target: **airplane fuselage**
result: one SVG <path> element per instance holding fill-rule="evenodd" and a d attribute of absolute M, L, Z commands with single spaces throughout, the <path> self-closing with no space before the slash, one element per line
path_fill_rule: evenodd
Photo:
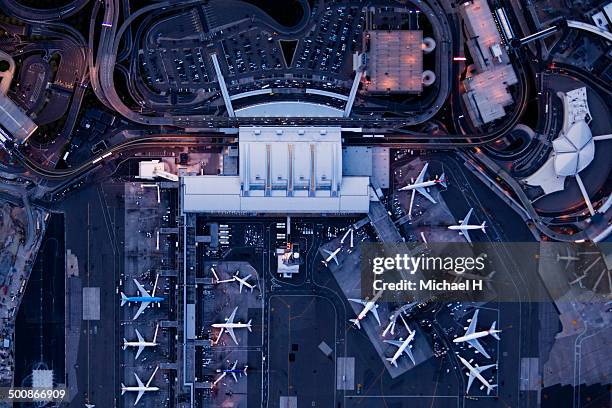
<path fill-rule="evenodd" d="M 399 191 L 404 191 L 411 190 L 419 188 L 425 188 L 433 186 L 437 184 L 440 184 L 442 181 L 438 179 L 437 179 L 432 180 L 423 182 L 410 184 L 406 186 L 399 189 Z"/>
<path fill-rule="evenodd" d="M 327 264 L 332 261 L 339 252 L 340 252 L 341 248 L 339 248 L 334 251 L 326 258 L 324 262 Z"/>
<path fill-rule="evenodd" d="M 470 373 L 471 374 L 476 378 L 485 386 L 490 389 L 492 386 L 468 361 L 461 357 L 459 357 L 460 361 L 467 367 Z"/>
<path fill-rule="evenodd" d="M 125 301 L 130 302 L 143 302 L 158 303 L 164 301 L 163 297 L 154 296 L 152 297 L 147 297 L 135 296 L 133 297 L 126 297 Z"/>
<path fill-rule="evenodd" d="M 481 225 L 452 225 L 447 227 L 449 228 L 447 229 L 454 230 L 472 230 L 483 229 L 483 226 Z"/>
<path fill-rule="evenodd" d="M 241 328 L 245 328 L 249 327 L 249 323 L 217 323 L 210 325 L 214 328 L 221 328 L 230 329 Z"/>
<path fill-rule="evenodd" d="M 375 305 L 375 302 L 367 302 L 367 303 L 357 317 L 358 320 L 362 320 L 363 319 L 367 316 L 368 312 L 370 312 Z"/>
<path fill-rule="evenodd" d="M 392 364 L 400 357 L 407 347 L 409 347 L 410 342 L 412 341 L 414 337 L 414 333 L 407 338 L 397 350 L 393 356 L 392 359 L 391 364 Z"/>
<path fill-rule="evenodd" d="M 143 391 L 144 392 L 155 391 L 159 391 L 159 387 L 151 386 L 147 387 L 131 386 L 124 386 L 126 387 L 122 387 L 122 391 L 125 392 L 139 392 Z"/>
<path fill-rule="evenodd" d="M 484 337 L 491 334 L 491 331 L 487 330 L 485 331 L 475 332 L 471 334 L 459 337 L 454 339 L 453 341 L 454 343 L 458 343 L 476 339 L 483 337 Z M 494 331 L 497 332 L 499 331 Z"/>
<path fill-rule="evenodd" d="M 123 343 L 125 347 L 154 347 L 158 345 L 158 343 L 154 342 L 140 342 L 136 341 L 136 342 L 127 341 Z"/>

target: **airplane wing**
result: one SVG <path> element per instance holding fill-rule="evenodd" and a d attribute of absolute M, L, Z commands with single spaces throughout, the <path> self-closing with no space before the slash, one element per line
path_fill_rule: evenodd
<path fill-rule="evenodd" d="M 238 380 L 235 372 L 232 371 L 231 373 L 236 383 L 237 381 L 238 383 Z"/>
<path fill-rule="evenodd" d="M 406 353 L 413 363 L 413 365 L 416 365 L 414 357 L 411 350 L 410 346 L 408 346 L 404 349 L 404 353 Z"/>
<path fill-rule="evenodd" d="M 233 330 L 233 328 L 226 328 L 226 330 L 230 335 L 235 344 L 238 345 L 237 338 L 236 340 L 235 334 Z"/>
<path fill-rule="evenodd" d="M 332 258 L 336 264 L 337 265 L 339 265 L 339 262 L 335 254 L 334 256 L 333 254 Z"/>
<path fill-rule="evenodd" d="M 386 340 L 383 342 L 390 344 L 395 345 L 393 346 L 400 347 L 403 343 L 403 341 L 391 340 Z"/>
<path fill-rule="evenodd" d="M 339 264 L 338 260 L 334 252 L 324 249 L 322 249 L 325 253 L 331 256 L 331 257 L 338 266 Z"/>
<path fill-rule="evenodd" d="M 415 183 L 422 183 L 424 179 L 428 167 L 428 163 L 425 163 L 424 167 L 423 168 L 415 181 Z"/>
<path fill-rule="evenodd" d="M 479 373 L 480 373 L 490 368 L 495 366 L 497 364 L 492 364 L 490 365 L 474 367 L 475 370 Z"/>
<path fill-rule="evenodd" d="M 144 389 L 140 389 L 138 392 L 138 394 L 135 401 L 134 406 L 136 406 L 141 398 L 144 394 Z"/>
<path fill-rule="evenodd" d="M 467 375 L 469 376 L 468 381 L 468 382 L 466 390 L 466 393 L 467 395 L 475 377 L 474 373 L 473 373 L 470 371 Z"/>
<path fill-rule="evenodd" d="M 137 381 L 138 387 L 144 387 L 144 385 L 136 373 L 134 371 L 134 375 Z"/>
<path fill-rule="evenodd" d="M 228 318 L 226 322 L 229 323 L 233 323 L 238 307 L 236 307 Z"/>
<path fill-rule="evenodd" d="M 467 230 L 463 230 L 461 231 L 463 236 L 464 236 L 468 243 L 472 243 L 471 239 L 469 235 L 469 231 Z"/>
<path fill-rule="evenodd" d="M 465 333 L 465 335 L 469 335 L 475 332 L 477 324 L 479 309 L 476 309 L 468 327 Z"/>
<path fill-rule="evenodd" d="M 135 332 L 137 336 L 139 342 L 144 342 L 144 338 L 143 337 L 137 329 L 135 329 Z"/>
<path fill-rule="evenodd" d="M 133 280 L 137 287 L 142 297 L 150 297 L 149 293 L 144 288 L 136 279 L 133 279 Z"/>
<path fill-rule="evenodd" d="M 144 350 L 144 346 L 140 345 L 139 345 L 135 358 L 137 360 L 139 356 L 142 352 Z"/>
<path fill-rule="evenodd" d="M 472 209 L 471 207 L 469 211 L 461 223 L 461 226 L 468 225 L 469 221 L 470 218 L 473 211 L 473 207 Z"/>
<path fill-rule="evenodd" d="M 422 187 L 420 187 L 416 188 L 416 192 L 417 191 L 431 202 L 434 204 L 436 204 L 437 203 L 435 199 L 428 193 L 426 189 Z"/>
<path fill-rule="evenodd" d="M 476 339 L 472 339 L 467 341 L 469 345 L 470 345 L 474 348 L 481 354 L 487 358 L 490 358 L 490 356 L 483 347 L 480 342 Z"/>
<path fill-rule="evenodd" d="M 244 281 L 240 280 L 238 280 L 239 284 L 239 293 L 241 293 L 244 285 Z"/>
<path fill-rule="evenodd" d="M 377 312 L 377 309 L 375 305 L 371 310 L 371 311 L 376 319 L 380 327 L 381 323 L 379 316 Z"/>
<path fill-rule="evenodd" d="M 151 302 L 149 302 L 143 301 L 143 303 L 142 301 L 138 310 L 133 318 L 133 320 L 136 320 L 144 311 L 148 306 Z"/>
<path fill-rule="evenodd" d="M 366 306 L 367 302 L 367 301 L 361 299 L 357 299 L 349 298 L 348 300 L 353 302 L 358 303 L 364 306 Z"/>

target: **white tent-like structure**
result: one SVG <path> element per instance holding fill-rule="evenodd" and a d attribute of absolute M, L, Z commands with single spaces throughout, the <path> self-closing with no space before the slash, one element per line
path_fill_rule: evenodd
<path fill-rule="evenodd" d="M 565 93 L 559 92 L 558 96 L 563 100 L 564 108 L 564 120 L 563 127 L 557 138 L 552 141 L 553 151 L 551 155 L 541 168 L 524 180 L 528 185 L 540 186 L 546 195 L 564 189 L 565 177 L 575 177 L 590 213 L 594 216 L 595 212 L 585 187 L 579 174 L 583 170 L 593 161 L 595 153 L 595 141 L 609 139 L 612 135 L 604 135 L 593 137 L 589 124 L 591 117 L 588 105 L 586 88 L 582 87 Z"/>
<path fill-rule="evenodd" d="M 562 176 L 574 176 L 584 169 L 590 164 L 594 157 L 595 147 L 590 128 L 584 119 L 571 125 L 567 132 L 562 134 L 553 141 L 554 159 L 554 168 L 557 175 Z"/>

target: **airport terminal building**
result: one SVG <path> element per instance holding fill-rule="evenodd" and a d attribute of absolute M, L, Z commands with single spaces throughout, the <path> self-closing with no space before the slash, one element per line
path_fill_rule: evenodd
<path fill-rule="evenodd" d="M 370 179 L 365 176 L 343 176 L 342 171 L 341 127 L 241 127 L 239 131 L 239 175 L 189 175 L 181 177 L 181 208 L 184 213 L 251 214 L 368 214 L 370 199 Z"/>

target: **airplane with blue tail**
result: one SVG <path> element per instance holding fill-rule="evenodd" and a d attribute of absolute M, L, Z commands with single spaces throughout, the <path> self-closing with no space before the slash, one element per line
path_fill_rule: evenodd
<path fill-rule="evenodd" d="M 157 286 L 158 276 L 156 279 L 152 294 L 149 294 L 147 290 L 135 279 L 133 280 L 137 287 L 139 292 L 139 296 L 127 296 L 121 291 L 121 306 L 123 306 L 129 302 L 139 302 L 140 306 L 138 310 L 133 318 L 133 321 L 137 319 L 151 303 L 159 303 L 165 300 L 165 298 L 160 296 L 155 296 L 156 286 Z"/>

